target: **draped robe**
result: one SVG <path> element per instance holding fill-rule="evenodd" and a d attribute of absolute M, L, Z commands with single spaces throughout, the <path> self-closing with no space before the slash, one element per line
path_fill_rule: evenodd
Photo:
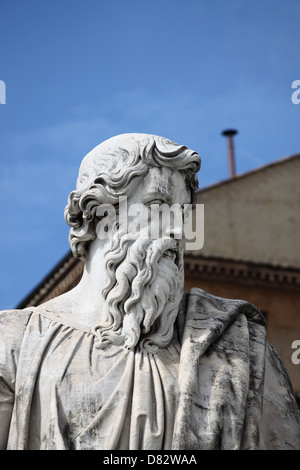
<path fill-rule="evenodd" d="M 51 450 L 55 449 L 114 450 L 130 449 L 163 450 L 300 449 L 300 415 L 286 368 L 266 338 L 264 319 L 258 309 L 248 302 L 215 297 L 194 287 L 189 294 L 185 293 L 181 302 L 172 340 L 169 346 L 153 354 L 141 350 L 127 351 L 119 346 L 111 345 L 105 349 L 97 348 L 97 338 L 90 329 L 65 319 L 59 312 L 50 312 L 43 306 L 0 312 L 0 426 L 7 426 L 7 442 L 4 448 L 21 450 L 30 449 Z"/>

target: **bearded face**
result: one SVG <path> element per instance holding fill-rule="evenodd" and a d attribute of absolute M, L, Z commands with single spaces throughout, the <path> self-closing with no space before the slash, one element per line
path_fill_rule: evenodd
<path fill-rule="evenodd" d="M 133 236 L 129 228 L 131 224 L 126 224 L 128 230 L 124 230 L 120 227 L 110 233 L 112 238 L 104 259 L 107 278 L 107 283 L 102 293 L 105 303 L 104 319 L 94 331 L 98 338 L 98 347 L 105 348 L 109 343 L 122 346 L 126 349 L 133 349 L 137 347 L 153 353 L 169 344 L 173 336 L 174 323 L 177 316 L 180 302 L 182 297 L 184 277 L 183 262 L 183 248 L 181 239 L 175 239 L 178 227 L 172 221 L 172 227 L 167 227 L 164 221 L 155 219 L 151 216 L 153 205 L 166 205 L 177 204 L 179 207 L 190 200 L 190 194 L 185 185 L 185 178 L 179 173 L 169 169 L 151 168 L 148 173 L 147 177 L 128 200 L 127 223 L 130 219 L 129 215 L 134 204 L 141 203 L 146 209 L 148 223 L 141 230 Z M 159 227 L 157 238 L 153 239 L 148 235 L 152 233 L 153 226 Z"/>
<path fill-rule="evenodd" d="M 148 134 L 123 134 L 109 139 L 93 149 L 82 161 L 75 190 L 70 193 L 65 212 L 65 220 L 71 228 L 69 238 L 70 245 L 74 256 L 86 260 L 85 274 L 87 279 L 93 286 L 93 313 L 99 311 L 100 324 L 92 330 L 101 348 L 110 343 L 121 345 L 132 350 L 137 346 L 152 352 L 169 344 L 173 334 L 173 327 L 182 295 L 183 283 L 183 248 L 175 232 L 143 238 L 132 239 L 127 233 L 120 230 L 107 239 L 102 240 L 97 229 L 104 215 L 98 213 L 99 207 L 106 204 L 120 209 L 120 198 L 125 198 L 133 204 L 149 205 L 153 204 L 182 207 L 195 202 L 195 191 L 198 186 L 197 172 L 200 168 L 200 158 L 198 154 L 187 147 L 173 142 L 162 137 Z M 96 306 L 97 290 L 97 283 L 99 283 L 99 298 Z M 105 286 L 103 274 L 106 274 L 107 282 Z"/>
<path fill-rule="evenodd" d="M 106 255 L 106 266 L 108 277 L 108 283 L 103 293 L 107 305 L 106 321 L 97 328 L 101 346 L 104 347 L 108 343 L 123 345 L 127 349 L 132 349 L 136 346 L 153 353 L 169 344 L 173 335 L 173 328 L 182 294 L 184 276 L 183 271 L 183 250 L 181 243 L 169 237 L 156 240 L 149 240 L 139 239 L 133 241 L 127 234 L 122 235 L 116 234 L 112 242 L 112 246 Z"/>

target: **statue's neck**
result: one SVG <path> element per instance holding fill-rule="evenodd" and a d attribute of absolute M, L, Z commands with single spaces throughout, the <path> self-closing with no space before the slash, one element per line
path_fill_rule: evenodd
<path fill-rule="evenodd" d="M 77 286 L 73 291 L 75 306 L 84 312 L 91 312 L 91 316 L 95 312 L 100 312 L 105 310 L 105 302 L 102 293 L 107 281 L 106 277 L 105 254 L 108 248 L 109 241 L 106 243 L 96 238 L 90 245 L 87 257 L 85 263 L 82 278 Z"/>

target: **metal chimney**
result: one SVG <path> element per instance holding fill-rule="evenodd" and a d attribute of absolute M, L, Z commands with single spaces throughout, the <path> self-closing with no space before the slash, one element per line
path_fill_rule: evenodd
<path fill-rule="evenodd" d="M 235 158 L 234 153 L 233 136 L 237 134 L 238 132 L 237 130 L 231 129 L 227 129 L 222 132 L 222 135 L 227 137 L 228 155 L 229 165 L 230 177 L 232 178 L 236 175 L 235 168 Z"/>

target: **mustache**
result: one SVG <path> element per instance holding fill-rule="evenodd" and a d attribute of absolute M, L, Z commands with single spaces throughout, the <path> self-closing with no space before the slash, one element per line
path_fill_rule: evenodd
<path fill-rule="evenodd" d="M 156 240 L 152 240 L 152 244 L 151 246 L 153 250 L 153 254 L 148 261 L 155 266 L 161 259 L 173 260 L 177 265 L 180 251 L 178 241 L 170 237 L 166 237 Z"/>
<path fill-rule="evenodd" d="M 146 262 L 148 266 L 155 270 L 157 265 L 160 260 L 166 259 L 174 262 L 178 269 L 181 267 L 181 261 L 180 256 L 183 249 L 179 241 L 171 237 L 166 237 L 154 240 L 150 239 L 141 239 L 133 240 L 129 234 L 126 233 L 122 234 L 117 234 L 112 240 L 112 244 L 108 251 L 105 254 L 107 261 L 105 266 L 109 281 L 103 291 L 104 299 L 112 288 L 114 284 L 114 273 L 116 269 L 125 259 L 129 249 L 139 265 L 144 260 L 145 253 L 149 253 L 147 256 Z"/>

